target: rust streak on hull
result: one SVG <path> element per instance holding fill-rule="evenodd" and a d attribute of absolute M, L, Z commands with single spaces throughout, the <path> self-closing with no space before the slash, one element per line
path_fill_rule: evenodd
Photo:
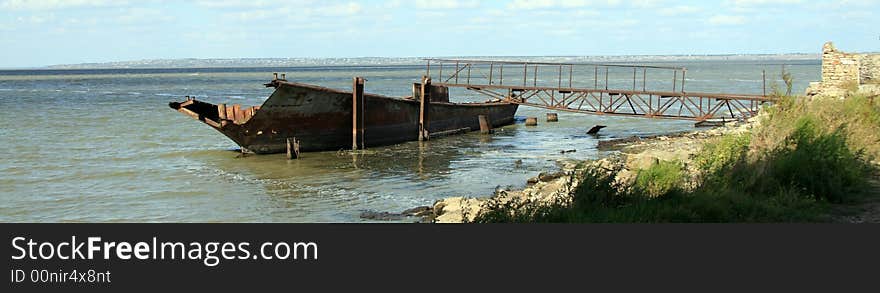
<path fill-rule="evenodd" d="M 305 152 L 347 149 L 351 147 L 352 137 L 352 93 L 311 85 L 275 80 L 272 84 L 277 90 L 260 106 L 247 109 L 241 109 L 192 100 L 181 103 L 173 102 L 169 104 L 172 108 L 203 122 L 224 134 L 244 149 L 260 154 L 283 153 L 287 151 L 287 139 L 295 137 L 301 142 L 300 149 Z M 415 100 L 386 97 L 377 95 L 363 94 L 366 103 L 364 139 L 367 147 L 371 147 L 418 140 L 419 122 L 419 102 Z M 495 127 L 512 124 L 518 105 L 506 103 L 461 103 L 433 102 L 430 108 L 431 123 L 428 130 L 432 133 L 463 129 L 480 130 L 478 115 L 486 115 Z"/>

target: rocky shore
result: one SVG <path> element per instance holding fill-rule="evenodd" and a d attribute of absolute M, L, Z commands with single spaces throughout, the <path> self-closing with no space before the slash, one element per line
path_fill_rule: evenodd
<path fill-rule="evenodd" d="M 621 170 L 618 174 L 616 180 L 626 182 L 634 180 L 639 170 L 647 168 L 659 161 L 679 161 L 687 163 L 701 150 L 704 142 L 709 139 L 727 134 L 746 132 L 756 124 L 757 119 L 753 119 L 748 122 L 731 122 L 723 126 L 710 129 L 652 137 L 637 137 L 606 141 L 599 145 L 600 149 L 615 151 L 610 155 L 602 159 L 591 161 L 566 160 L 557 162 L 561 170 L 553 173 L 542 173 L 528 180 L 528 186 L 521 190 L 498 190 L 494 195 L 483 198 L 452 197 L 439 200 L 432 206 L 423 208 L 423 222 L 446 223 L 458 223 L 471 221 L 486 207 L 486 203 L 491 199 L 502 202 L 515 199 L 552 203 L 560 197 L 570 197 L 580 182 L 575 175 L 591 166 L 598 166 L 608 169 L 616 168 Z"/>

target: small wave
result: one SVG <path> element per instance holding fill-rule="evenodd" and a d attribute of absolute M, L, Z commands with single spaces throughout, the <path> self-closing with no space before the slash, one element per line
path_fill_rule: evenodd
<path fill-rule="evenodd" d="M 12 91 L 13 89 L 4 88 L 0 88 L 0 91 Z"/>
<path fill-rule="evenodd" d="M 130 92 L 127 94 L 134 95 L 142 95 L 142 93 L 138 92 Z"/>
<path fill-rule="evenodd" d="M 198 76 L 201 74 L 199 73 L 192 73 L 188 74 L 188 76 Z"/>
<path fill-rule="evenodd" d="M 180 95 L 174 94 L 162 93 L 158 93 L 154 95 L 159 96 L 164 96 L 171 97 L 178 96 Z"/>
<path fill-rule="evenodd" d="M 235 99 L 242 100 L 247 98 L 243 96 L 239 96 L 236 95 L 232 96 L 227 97 L 231 99 Z"/>

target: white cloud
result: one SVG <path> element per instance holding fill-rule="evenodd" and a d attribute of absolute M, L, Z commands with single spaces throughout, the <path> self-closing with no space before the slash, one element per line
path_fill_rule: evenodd
<path fill-rule="evenodd" d="M 595 5 L 616 5 L 621 2 L 618 0 L 603 0 L 605 1 L 589 0 L 514 0 L 506 6 L 511 9 L 521 9 L 526 10 L 556 8 L 574 8 L 585 7 Z"/>
<path fill-rule="evenodd" d="M 128 1 L 122 0 L 117 1 L 113 0 L 6 0 L 0 3 L 0 8 L 12 10 L 50 10 L 66 8 L 81 7 L 94 7 L 119 6 L 128 4 Z"/>
<path fill-rule="evenodd" d="M 352 16 L 364 13 L 368 13 L 362 5 L 356 2 L 345 2 L 326 5 L 315 4 L 304 7 L 292 6 L 280 6 L 268 8 L 260 8 L 250 9 L 246 7 L 240 7 L 239 11 L 235 12 L 231 12 L 223 14 L 226 17 L 236 19 L 245 22 L 251 22 L 270 19 L 286 19 L 285 23 L 297 23 L 296 25 L 306 22 L 322 23 L 327 24 L 327 22 L 315 18 L 318 17 Z"/>
<path fill-rule="evenodd" d="M 659 14 L 666 16 L 676 16 L 697 13 L 703 11 L 700 7 L 685 5 L 678 5 L 680 6 L 675 6 L 663 8 L 659 10 Z"/>
<path fill-rule="evenodd" d="M 666 0 L 633 0 L 629 1 L 613 0 L 513 0 L 506 5 L 507 9 L 531 10 L 544 9 L 567 8 L 601 7 L 613 7 L 625 4 L 631 7 L 642 9 L 647 9 L 656 8 Z"/>
<path fill-rule="evenodd" d="M 708 19 L 708 23 L 714 25 L 740 25 L 745 24 L 747 20 L 744 16 L 738 15 L 715 15 Z"/>
<path fill-rule="evenodd" d="M 420 9 L 450 9 L 469 8 L 473 8 L 479 6 L 479 1 L 469 0 L 416 0 L 416 7 Z"/>
<path fill-rule="evenodd" d="M 52 14 L 51 14 L 43 16 L 43 15 L 20 16 L 16 18 L 16 22 L 23 23 L 29 25 L 39 25 L 45 23 L 54 19 L 54 15 Z"/>
<path fill-rule="evenodd" d="M 315 12 L 321 15 L 335 16 L 354 15 L 359 13 L 364 9 L 359 3 L 353 2 L 349 2 L 347 3 L 337 4 L 333 5 L 316 7 Z"/>
<path fill-rule="evenodd" d="M 286 2 L 283 1 L 255 0 L 200 0 L 196 1 L 197 5 L 209 8 L 218 8 L 222 9 L 231 8 L 246 8 L 269 7 L 280 5 Z M 304 3 L 296 3 L 301 1 L 291 1 L 287 3 L 294 2 L 291 4 L 306 4 Z"/>
<path fill-rule="evenodd" d="M 629 1 L 630 5 L 637 8 L 654 8 L 660 5 L 663 1 L 659 0 L 632 0 L 634 1 Z"/>
<path fill-rule="evenodd" d="M 800 0 L 728 0 L 726 3 L 734 9 L 734 11 L 743 12 L 748 12 L 753 11 L 757 9 L 783 7 L 801 4 L 804 1 Z"/>
<path fill-rule="evenodd" d="M 802 3 L 802 0 L 732 0 L 733 4 L 736 6 L 744 7 L 745 6 L 771 5 L 790 4 L 795 4 Z"/>
<path fill-rule="evenodd" d="M 124 24 L 143 24 L 159 22 L 166 22 L 174 19 L 170 16 L 162 11 L 157 9 L 143 8 L 136 7 L 125 10 L 114 19 L 119 23 Z"/>
<path fill-rule="evenodd" d="M 402 5 L 402 0 L 392 0 L 385 2 L 384 7 L 384 8 L 389 9 L 394 9 L 400 7 L 401 3 Z"/>

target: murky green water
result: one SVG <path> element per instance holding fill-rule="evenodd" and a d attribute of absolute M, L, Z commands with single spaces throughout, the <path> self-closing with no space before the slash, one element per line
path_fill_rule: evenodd
<path fill-rule="evenodd" d="M 607 125 L 602 138 L 692 130 L 692 122 L 620 118 L 560 113 L 560 123 L 540 122 L 538 127 L 524 127 L 522 122 L 503 128 L 490 137 L 471 134 L 432 140 L 422 145 L 415 142 L 371 149 L 363 155 L 353 156 L 333 152 L 307 153 L 302 160 L 287 161 L 283 154 L 237 158 L 236 145 L 214 130 L 168 108 L 167 103 L 192 94 L 205 101 L 258 105 L 273 91 L 262 86 L 274 72 L 286 72 L 289 80 L 347 89 L 354 75 L 366 76 L 368 92 L 396 96 L 408 95 L 412 83 L 425 73 L 418 67 L 359 68 L 355 67 L 306 68 L 37 71 L 0 71 L 0 144 L 5 150 L 0 158 L 0 222 L 358 222 L 361 211 L 395 211 L 432 203 L 439 198 L 458 195 L 477 196 L 490 194 L 498 186 L 523 187 L 525 180 L 541 171 L 555 169 L 558 158 L 589 159 L 602 155 L 595 150 L 597 139 L 584 133 L 595 124 Z M 778 74 L 780 66 L 745 62 L 732 63 L 704 62 L 687 64 L 689 91 L 761 93 L 760 70 Z M 794 73 L 796 92 L 802 92 L 808 81 L 819 79 L 819 61 L 795 63 L 787 68 Z M 484 97 L 454 90 L 452 101 L 483 101 Z M 546 110 L 521 107 L 516 116 L 545 116 Z M 560 154 L 561 150 L 573 149 L 574 153 Z"/>

